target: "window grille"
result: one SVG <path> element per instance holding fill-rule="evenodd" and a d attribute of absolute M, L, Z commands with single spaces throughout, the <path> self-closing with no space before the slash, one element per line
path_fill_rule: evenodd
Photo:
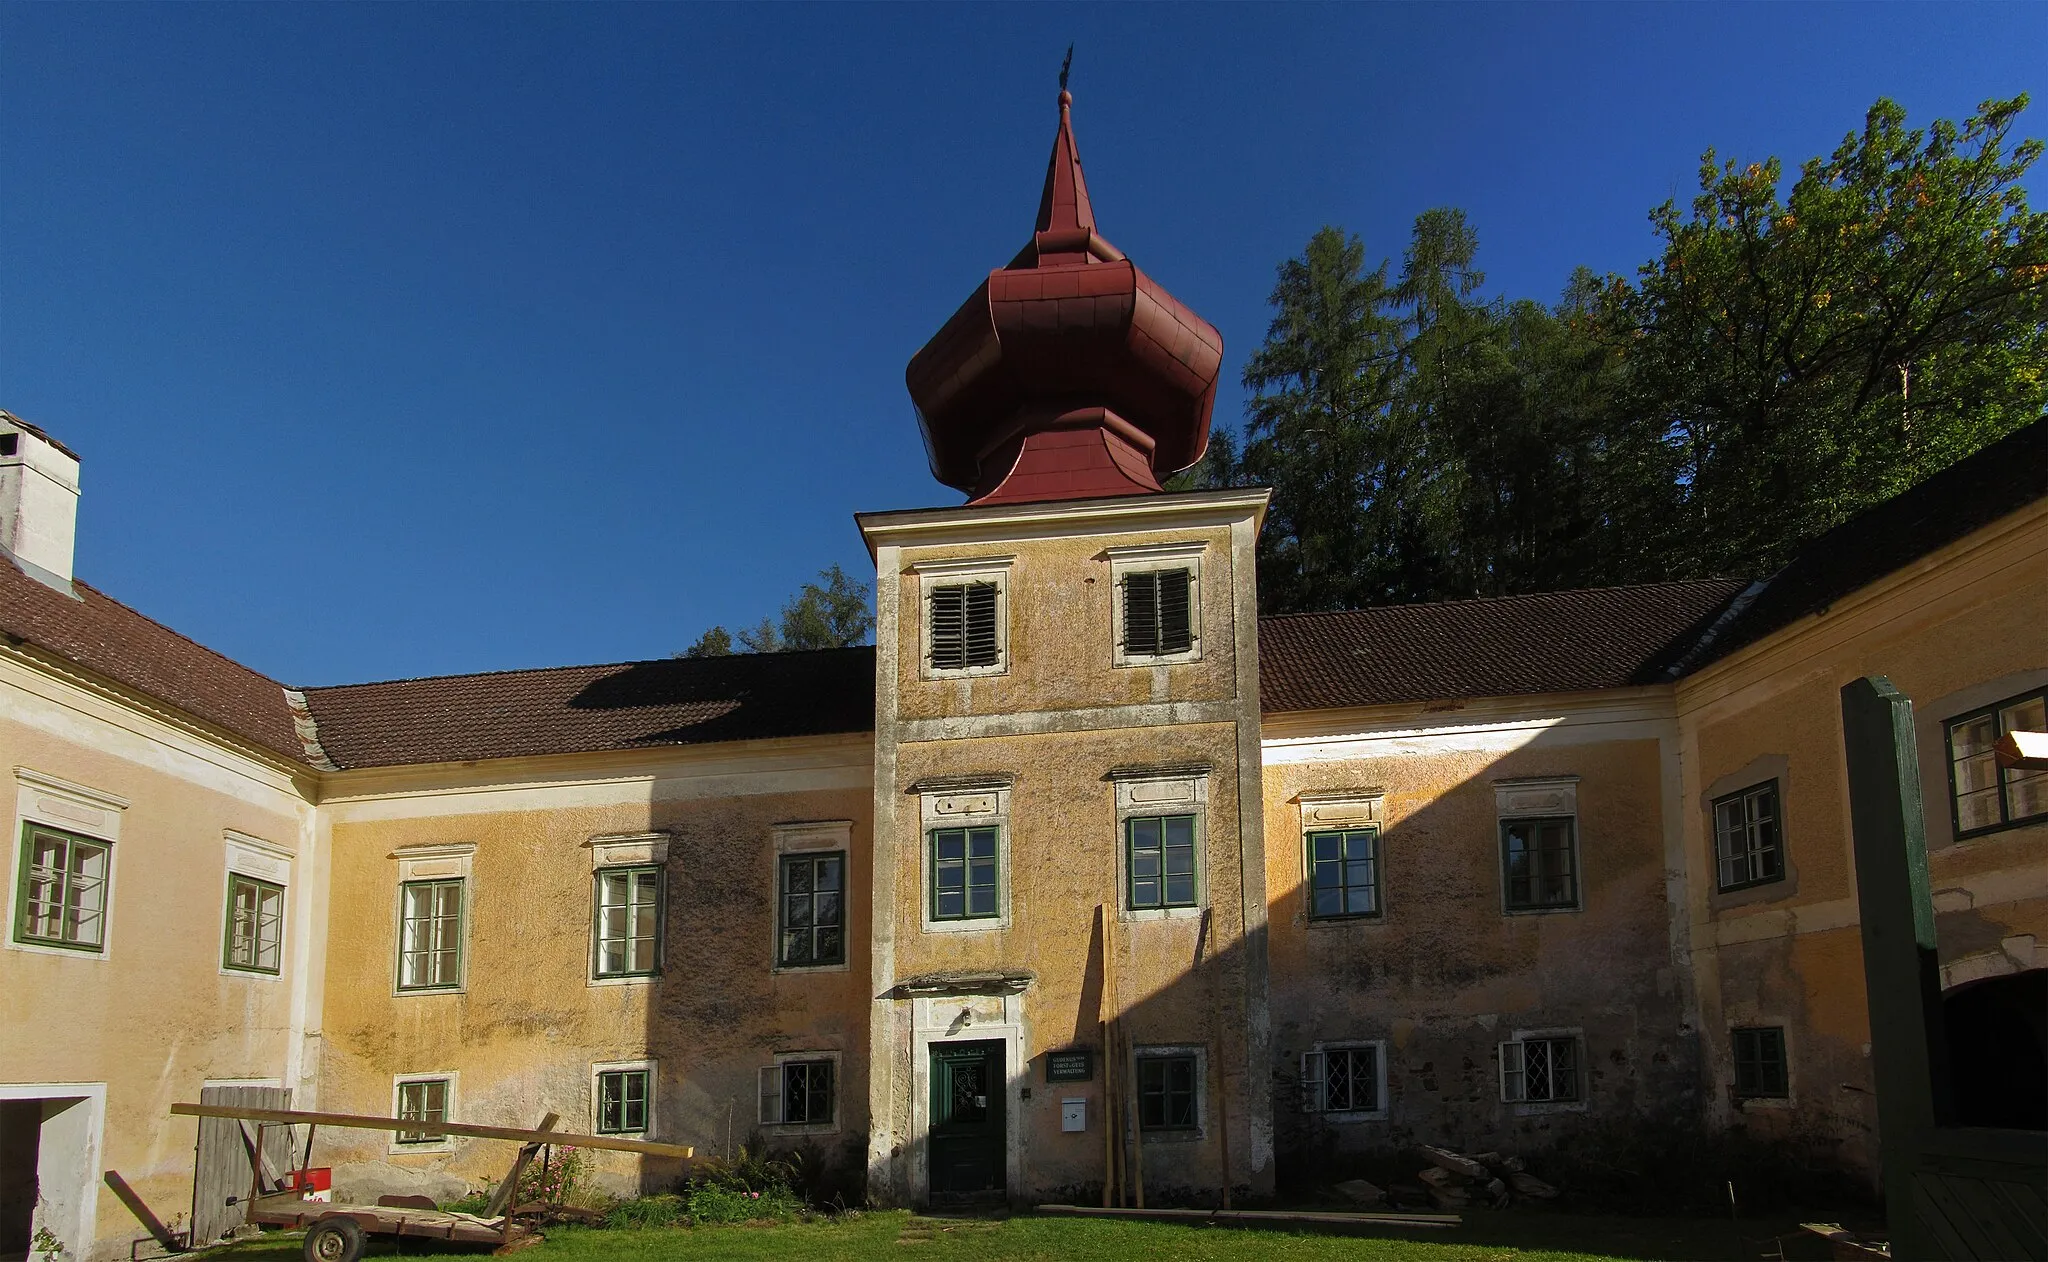
<path fill-rule="evenodd" d="M 1577 1102 L 1581 1097 L 1576 1038 L 1570 1037 L 1529 1039 L 1501 1043 L 1500 1048 L 1503 1099 L 1511 1102 L 1554 1103 Z"/>
<path fill-rule="evenodd" d="M 1303 1058 L 1303 1081 L 1304 1107 L 1310 1112 L 1370 1112 L 1379 1110 L 1378 1049 L 1374 1046 L 1327 1048 L 1305 1054 Z"/>

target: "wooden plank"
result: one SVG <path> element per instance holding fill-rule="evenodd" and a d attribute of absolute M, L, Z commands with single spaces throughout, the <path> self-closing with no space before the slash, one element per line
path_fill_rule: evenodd
<path fill-rule="evenodd" d="M 1168 1220 L 1194 1220 L 1264 1224 L 1300 1224 L 1326 1226 L 1419 1226 L 1441 1228 L 1462 1226 L 1462 1216 L 1455 1214 L 1389 1212 L 1385 1213 L 1307 1212 L 1162 1208 L 1109 1208 L 1045 1203 L 1037 1207 L 1037 1212 L 1060 1215 Z"/>
<path fill-rule="evenodd" d="M 235 1118 L 249 1109 L 288 1109 L 292 1099 L 288 1088 L 240 1085 L 204 1087 L 200 1096 L 204 1106 L 227 1110 L 201 1120 L 196 1138 L 190 1244 L 194 1248 L 210 1245 L 245 1221 L 247 1203 L 258 1179 L 251 1148 Z M 262 1148 L 266 1155 L 274 1155 L 275 1141 L 267 1135 Z"/>
<path fill-rule="evenodd" d="M 109 1170 L 103 1173 L 103 1180 L 121 1202 L 138 1220 L 164 1250 L 174 1252 L 183 1251 L 184 1246 L 163 1224 L 122 1176 L 117 1171 Z"/>
<path fill-rule="evenodd" d="M 172 1115 L 353 1128 L 557 1144 L 567 1146 L 618 1151 L 687 1160 L 694 1157 L 694 1147 L 612 1137 L 538 1131 L 526 1129 L 391 1118 L 378 1116 L 259 1108 L 180 1102 L 169 1107 Z"/>
<path fill-rule="evenodd" d="M 516 1191 L 519 1180 L 525 1169 L 542 1144 L 538 1143 L 529 1143 L 522 1146 L 508 1174 L 493 1194 L 484 1212 L 484 1217 L 498 1217 L 506 1211 Z M 558 1120 L 558 1115 L 551 1111 L 544 1115 L 537 1129 L 542 1132 L 551 1132 Z"/>

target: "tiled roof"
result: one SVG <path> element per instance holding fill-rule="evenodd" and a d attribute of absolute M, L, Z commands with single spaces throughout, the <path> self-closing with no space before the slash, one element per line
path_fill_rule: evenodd
<path fill-rule="evenodd" d="M 1811 614 L 1821 612 L 1836 601 L 2034 502 L 2048 499 L 2048 417 L 2036 421 L 1932 475 L 1897 496 L 1873 506 L 1805 545 L 1784 568 L 1767 580 L 1740 612 L 1670 671 L 1673 677 L 1694 671 Z"/>
<path fill-rule="evenodd" d="M 1706 580 L 1262 618 L 1259 639 L 1262 710 L 1270 713 L 1488 696 L 1577 692 L 1659 682 L 1671 657 L 1688 646 L 1746 584 L 1738 580 Z"/>
<path fill-rule="evenodd" d="M 326 755 L 342 769 L 870 731 L 874 730 L 874 650 L 864 648 L 652 661 L 450 676 L 305 689 Z"/>
<path fill-rule="evenodd" d="M 75 600 L 28 576 L 10 562 L 0 558 L 0 633 L 17 642 L 25 641 L 128 688 L 152 696 L 265 749 L 299 762 L 306 762 L 306 750 L 296 733 L 283 685 L 190 640 L 81 582 L 74 583 Z"/>

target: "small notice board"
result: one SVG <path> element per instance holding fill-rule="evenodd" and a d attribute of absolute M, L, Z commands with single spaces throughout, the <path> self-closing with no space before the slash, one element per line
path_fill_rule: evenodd
<path fill-rule="evenodd" d="M 1094 1077 L 1093 1058 L 1093 1048 L 1071 1048 L 1048 1053 L 1046 1060 L 1047 1081 L 1051 1083 L 1092 1081 Z"/>

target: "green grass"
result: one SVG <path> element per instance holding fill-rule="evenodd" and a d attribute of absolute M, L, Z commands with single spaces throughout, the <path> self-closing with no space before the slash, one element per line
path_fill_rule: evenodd
<path fill-rule="evenodd" d="M 536 1262 L 584 1260 L 803 1259 L 911 1262 L 1119 1262 L 1151 1257 L 1182 1262 L 1320 1262 L 1325 1259 L 1355 1262 L 1702 1262 L 1760 1256 L 1756 1247 L 1741 1248 L 1740 1238 L 1761 1238 L 1791 1230 L 1794 1223 L 1580 1216 L 1531 1210 L 1466 1211 L 1462 1228 L 1335 1234 L 1027 1215 L 1006 1219 L 941 1219 L 898 1211 L 855 1214 L 834 1220 L 782 1226 L 743 1226 L 645 1230 L 551 1229 L 545 1243 L 518 1255 Z M 300 1256 L 298 1235 L 248 1242 L 210 1256 L 281 1260 Z M 433 1247 L 409 1241 L 402 1251 L 375 1241 L 374 1256 L 426 1256 Z M 1817 1240 L 1788 1247 L 1786 1257 L 1825 1257 L 1825 1247 Z"/>

